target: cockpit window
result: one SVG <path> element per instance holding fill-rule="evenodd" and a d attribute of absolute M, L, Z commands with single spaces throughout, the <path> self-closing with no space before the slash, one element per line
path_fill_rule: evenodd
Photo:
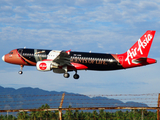
<path fill-rule="evenodd" d="M 9 52 L 9 54 L 13 54 L 13 52 Z"/>

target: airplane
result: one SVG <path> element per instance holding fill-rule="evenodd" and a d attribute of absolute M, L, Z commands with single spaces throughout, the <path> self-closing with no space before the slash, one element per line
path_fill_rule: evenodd
<path fill-rule="evenodd" d="M 37 70 L 42 71 L 49 71 L 53 70 L 54 73 L 62 73 L 65 78 L 69 78 L 70 76 L 71 75 L 67 72 L 74 71 L 75 71 L 75 73 L 73 77 L 75 79 L 79 79 L 79 75 L 77 74 L 77 70 L 95 70 L 100 71 L 117 70 L 131 68 L 136 67 L 143 66 L 156 63 L 158 61 L 157 60 L 150 58 L 148 58 L 148 54 L 154 37 L 156 31 L 148 30 L 128 51 L 122 54 L 116 54 L 98 53 L 86 52 L 82 52 L 70 51 L 72 50 L 65 51 L 38 49 L 21 48 L 12 50 L 7 54 L 2 57 L 2 60 L 8 63 L 20 65 L 21 67 L 21 71 L 20 69 L 19 74 L 23 74 L 22 70 L 25 65 L 32 66 L 36 66 Z"/>

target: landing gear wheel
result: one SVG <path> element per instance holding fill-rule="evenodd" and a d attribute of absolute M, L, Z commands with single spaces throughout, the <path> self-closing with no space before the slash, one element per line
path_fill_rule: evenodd
<path fill-rule="evenodd" d="M 68 73 L 64 73 L 64 75 L 62 75 L 66 78 L 69 78 L 70 76 L 70 74 Z"/>
<path fill-rule="evenodd" d="M 22 72 L 24 65 L 19 65 L 21 66 L 21 70 L 18 72 L 21 76 L 23 74 L 23 70 Z"/>
<path fill-rule="evenodd" d="M 23 75 L 23 71 L 22 71 L 17 72 L 21 75 L 22 73 Z"/>
<path fill-rule="evenodd" d="M 79 79 L 79 75 L 78 74 L 74 74 L 73 78 L 75 79 Z"/>

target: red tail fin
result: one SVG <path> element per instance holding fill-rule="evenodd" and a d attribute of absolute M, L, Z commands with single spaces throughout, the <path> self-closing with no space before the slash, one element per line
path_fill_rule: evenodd
<path fill-rule="evenodd" d="M 138 63 L 135 63 L 135 60 L 142 58 L 147 58 L 152 42 L 156 31 L 152 31 L 148 30 L 133 46 L 125 53 L 118 56 L 121 58 L 123 57 L 123 62 L 122 60 L 124 68 L 137 66 Z"/>

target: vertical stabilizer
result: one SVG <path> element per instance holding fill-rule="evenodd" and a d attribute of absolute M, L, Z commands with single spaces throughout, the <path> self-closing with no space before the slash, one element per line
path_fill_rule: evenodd
<path fill-rule="evenodd" d="M 145 58 L 147 61 L 147 58 L 152 42 L 156 31 L 154 31 L 148 30 L 129 50 L 125 53 L 124 54 L 120 54 L 119 57 L 123 57 L 123 65 L 121 65 L 125 68 L 129 67 L 133 67 L 135 66 L 143 60 L 144 63 Z M 138 62 L 135 62 L 136 61 Z"/>

